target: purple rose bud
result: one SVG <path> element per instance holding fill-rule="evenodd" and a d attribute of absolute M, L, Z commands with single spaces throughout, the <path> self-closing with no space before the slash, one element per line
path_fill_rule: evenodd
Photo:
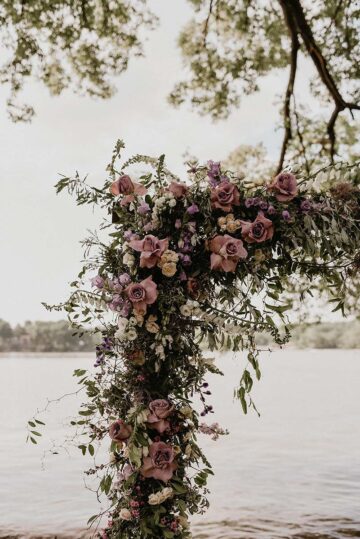
<path fill-rule="evenodd" d="M 179 257 L 184 267 L 189 266 L 190 266 L 192 262 L 190 256 L 185 254 L 179 254 Z"/>
<path fill-rule="evenodd" d="M 246 199 L 245 200 L 245 204 L 246 208 L 249 208 L 253 206 L 254 204 L 254 199 L 252 198 L 248 198 Z"/>
<path fill-rule="evenodd" d="M 259 204 L 260 209 L 263 210 L 267 210 L 268 206 L 268 203 L 266 201 L 262 200 Z"/>
<path fill-rule="evenodd" d="M 121 284 L 121 285 L 125 286 L 131 282 L 131 278 L 129 274 L 128 273 L 124 273 L 120 275 L 119 275 L 118 279 Z"/>
<path fill-rule="evenodd" d="M 276 212 L 275 208 L 271 205 L 269 205 L 267 211 L 268 214 L 270 215 L 274 215 Z"/>
<path fill-rule="evenodd" d="M 133 233 L 131 230 L 128 230 L 124 232 L 124 237 L 126 241 L 130 241 L 132 238 L 134 234 Z"/>
<path fill-rule="evenodd" d="M 150 206 L 144 201 L 143 201 L 138 208 L 138 213 L 143 215 L 144 214 L 150 211 Z"/>
<path fill-rule="evenodd" d="M 180 219 L 176 219 L 175 223 L 175 227 L 176 229 L 180 229 L 182 225 L 182 223 Z"/>
<path fill-rule="evenodd" d="M 261 201 L 260 197 L 254 197 L 253 200 L 253 205 L 255 206 L 259 206 L 261 202 Z"/>
<path fill-rule="evenodd" d="M 118 278 L 116 278 L 112 280 L 114 281 L 109 281 L 109 287 L 114 291 L 118 293 L 122 292 L 123 288 Z M 111 286 L 110 284 L 111 282 Z"/>
<path fill-rule="evenodd" d="M 91 285 L 94 287 L 101 289 L 104 287 L 104 280 L 101 276 L 97 275 L 91 279 Z"/>
<path fill-rule="evenodd" d="M 209 182 L 212 187 L 215 187 L 220 181 L 221 169 L 220 162 L 215 162 L 211 160 L 207 162 L 208 168 L 208 174 Z"/>
<path fill-rule="evenodd" d="M 179 275 L 179 279 L 182 281 L 186 281 L 187 280 L 187 276 L 185 272 L 183 271 L 181 271 Z"/>
<path fill-rule="evenodd" d="M 199 207 L 195 204 L 194 203 L 189 207 L 187 209 L 187 213 L 190 213 L 188 214 L 193 215 L 199 212 Z"/>
<path fill-rule="evenodd" d="M 289 221 L 291 219 L 291 215 L 290 214 L 287 210 L 283 210 L 285 211 L 282 211 L 282 216 L 285 221 Z"/>
<path fill-rule="evenodd" d="M 302 201 L 300 206 L 301 210 L 301 211 L 305 212 L 309 212 L 313 207 L 312 202 L 310 200 L 306 199 Z"/>

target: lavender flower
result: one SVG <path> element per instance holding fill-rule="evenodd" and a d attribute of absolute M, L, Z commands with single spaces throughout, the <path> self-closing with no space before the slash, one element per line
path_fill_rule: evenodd
<path fill-rule="evenodd" d="M 187 213 L 190 213 L 188 214 L 193 215 L 199 212 L 199 207 L 197 205 L 193 203 L 192 205 L 187 208 Z"/>
<path fill-rule="evenodd" d="M 285 221 L 289 221 L 291 220 L 291 216 L 288 210 L 283 210 L 282 212 L 282 216 Z"/>
<path fill-rule="evenodd" d="M 215 162 L 211 160 L 210 159 L 207 163 L 208 168 L 208 172 L 207 174 L 209 178 L 209 182 L 212 187 L 214 187 L 220 182 L 221 178 L 220 179 L 221 173 L 221 167 L 220 162 Z"/>
<path fill-rule="evenodd" d="M 192 261 L 189 255 L 185 254 L 179 254 L 179 257 L 181 261 L 183 266 L 190 266 L 192 263 Z"/>
<path fill-rule="evenodd" d="M 138 209 L 138 213 L 142 215 L 145 214 L 150 211 L 150 207 L 149 204 L 144 201 L 139 205 Z"/>
<path fill-rule="evenodd" d="M 253 206 L 254 204 L 254 199 L 252 198 L 248 198 L 246 199 L 245 200 L 245 204 L 246 208 L 249 208 Z"/>
<path fill-rule="evenodd" d="M 301 203 L 300 207 L 301 211 L 306 212 L 308 212 L 312 210 L 313 208 L 312 202 L 310 200 L 306 199 L 304 199 Z"/>
<path fill-rule="evenodd" d="M 124 286 L 128 285 L 131 282 L 131 278 L 129 274 L 128 273 L 124 273 L 120 275 L 118 279 L 120 283 Z"/>
<path fill-rule="evenodd" d="M 99 275 L 97 275 L 91 279 L 91 285 L 96 288 L 101 289 L 104 287 L 104 279 Z"/>
<path fill-rule="evenodd" d="M 263 210 L 267 210 L 268 208 L 268 204 L 265 200 L 261 200 L 259 204 L 260 209 Z"/>

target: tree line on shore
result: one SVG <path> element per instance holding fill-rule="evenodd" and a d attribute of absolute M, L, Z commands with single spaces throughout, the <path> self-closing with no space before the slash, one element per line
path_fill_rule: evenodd
<path fill-rule="evenodd" d="M 0 352 L 65 352 L 94 351 L 96 345 L 100 338 L 86 334 L 80 338 L 73 335 L 73 331 L 66 320 L 54 321 L 27 321 L 23 324 L 18 324 L 13 327 L 7 322 L 0 319 Z"/>
<path fill-rule="evenodd" d="M 85 334 L 80 338 L 74 335 L 66 320 L 54 321 L 30 321 L 13 326 L 0 318 L 0 352 L 93 352 L 96 346 L 101 339 L 100 335 L 91 335 Z M 297 348 L 311 348 L 328 349 L 332 348 L 345 349 L 353 349 L 360 348 L 360 320 L 348 322 L 301 324 L 294 327 L 291 345 Z M 263 332 L 257 336 L 258 344 L 266 347 L 271 345 L 271 337 Z"/>

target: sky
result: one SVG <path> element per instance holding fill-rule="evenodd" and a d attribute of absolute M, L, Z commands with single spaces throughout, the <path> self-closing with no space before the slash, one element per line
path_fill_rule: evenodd
<path fill-rule="evenodd" d="M 69 92 L 57 97 L 51 97 L 45 87 L 33 82 L 26 87 L 23 98 L 35 107 L 36 115 L 31 124 L 13 124 L 6 116 L 5 105 L 8 88 L 0 88 L 0 141 L 2 152 L 0 164 L 0 249 L 1 257 L 0 272 L 1 294 L 0 317 L 14 324 L 30 320 L 55 320 L 63 315 L 47 313 L 40 302 L 57 303 L 66 299 L 70 283 L 79 271 L 82 253 L 79 242 L 86 234 L 87 230 L 96 228 L 98 217 L 88 208 L 78 207 L 66 193 L 56 197 L 54 186 L 60 174 L 72 175 L 77 169 L 81 176 L 88 174 L 90 183 L 101 185 L 106 176 L 105 168 L 110 159 L 115 141 L 120 137 L 126 141 L 125 157 L 137 153 L 155 156 L 165 153 L 167 166 L 178 174 L 184 174 L 183 156 L 185 152 L 198 156 L 200 160 L 221 160 L 240 144 L 265 143 L 271 157 L 277 159 L 282 132 L 276 129 L 279 118 L 276 100 L 285 87 L 287 72 L 278 72 L 262 80 L 260 92 L 243 99 L 239 110 L 231 114 L 229 119 L 214 123 L 210 118 L 202 117 L 186 108 L 174 109 L 166 102 L 166 96 L 181 77 L 183 67 L 176 41 L 179 30 L 189 20 L 191 12 L 186 2 L 170 2 L 166 0 L 152 0 L 151 4 L 160 18 L 160 27 L 151 33 L 145 47 L 146 58 L 131 61 L 127 72 L 116 79 L 117 93 L 111 100 L 101 101 L 76 96 Z"/>

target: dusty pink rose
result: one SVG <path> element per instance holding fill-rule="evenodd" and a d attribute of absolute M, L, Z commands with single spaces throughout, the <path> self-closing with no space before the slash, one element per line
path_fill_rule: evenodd
<path fill-rule="evenodd" d="M 149 456 L 143 459 L 143 464 L 140 471 L 144 478 L 152 478 L 167 482 L 172 478 L 174 472 L 177 468 L 177 464 L 175 461 L 175 456 L 174 449 L 169 445 L 163 442 L 154 442 L 150 447 L 149 452 Z"/>
<path fill-rule="evenodd" d="M 147 423 L 149 423 L 151 427 L 157 430 L 161 434 L 167 429 L 169 428 L 170 424 L 167 418 L 173 411 L 174 407 L 167 400 L 163 399 L 157 399 L 150 402 L 149 407 L 150 413 L 147 419 Z"/>
<path fill-rule="evenodd" d="M 155 236 L 151 235 L 147 235 L 143 240 L 133 240 L 129 242 L 130 247 L 137 251 L 141 253 L 140 258 L 140 267 L 152 268 L 157 264 L 165 250 L 168 249 L 169 241 L 168 239 L 164 239 L 160 240 Z"/>
<path fill-rule="evenodd" d="M 267 219 L 261 210 L 253 222 L 241 221 L 241 229 L 242 235 L 246 242 L 251 243 L 258 243 L 263 242 L 272 238 L 274 233 L 274 229 L 273 224 L 271 220 Z"/>
<path fill-rule="evenodd" d="M 247 252 L 243 245 L 242 240 L 234 238 L 229 235 L 223 235 L 225 236 L 218 235 L 211 240 L 209 244 L 210 250 L 212 251 L 211 258 L 211 270 L 222 270 L 226 272 L 234 272 L 239 260 L 247 258 Z"/>
<path fill-rule="evenodd" d="M 188 190 L 188 186 L 184 183 L 180 182 L 172 181 L 168 187 L 168 191 L 172 193 L 175 197 L 176 198 L 180 198 L 184 197 L 187 193 Z"/>
<path fill-rule="evenodd" d="M 126 205 L 135 200 L 135 195 L 141 196 L 146 194 L 147 190 L 144 186 L 139 183 L 132 181 L 128 175 L 124 175 L 111 184 L 110 190 L 113 195 L 125 195 L 121 202 L 121 205 Z"/>
<path fill-rule="evenodd" d="M 156 300 L 158 295 L 157 288 L 157 284 L 153 282 L 152 277 L 150 276 L 139 283 L 131 283 L 125 290 L 126 293 L 133 306 L 133 309 L 139 314 L 145 314 L 147 310 L 147 306 L 153 304 Z"/>
<path fill-rule="evenodd" d="M 123 420 L 119 419 L 110 425 L 109 432 L 110 437 L 113 441 L 120 442 L 127 440 L 130 436 L 132 432 L 132 427 L 129 425 L 125 424 Z"/>
<path fill-rule="evenodd" d="M 282 172 L 274 178 L 274 179 L 268 187 L 268 189 L 274 192 L 276 199 L 280 202 L 286 202 L 292 200 L 296 196 L 298 191 L 297 182 L 295 177 L 292 173 L 286 172 Z"/>
<path fill-rule="evenodd" d="M 217 209 L 221 209 L 226 212 L 230 212 L 234 206 L 239 205 L 240 201 L 240 194 L 236 186 L 227 180 L 222 180 L 217 186 L 212 189 L 211 194 L 211 201 L 212 207 Z"/>

